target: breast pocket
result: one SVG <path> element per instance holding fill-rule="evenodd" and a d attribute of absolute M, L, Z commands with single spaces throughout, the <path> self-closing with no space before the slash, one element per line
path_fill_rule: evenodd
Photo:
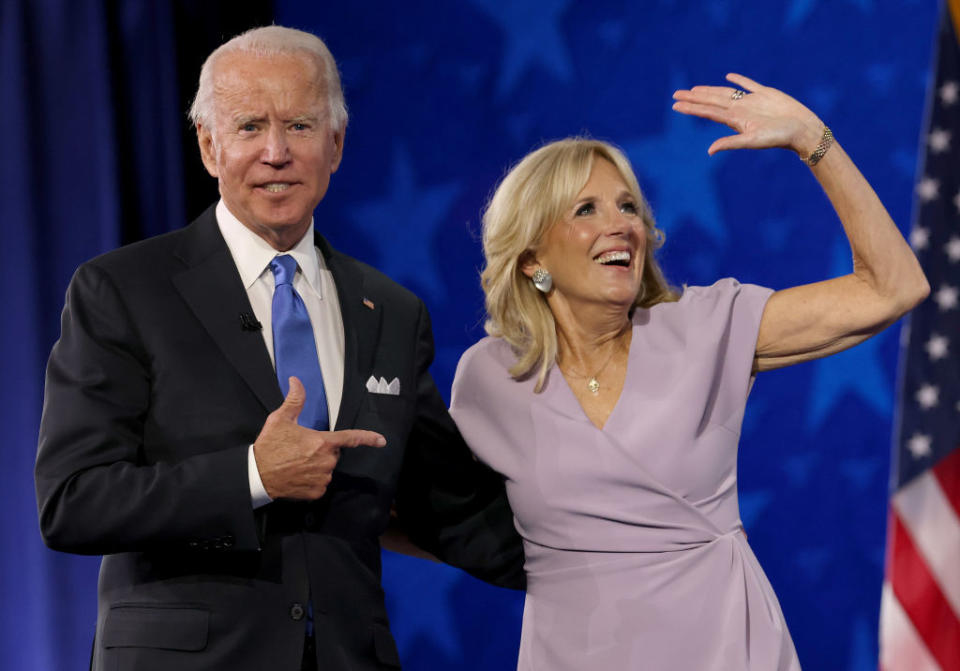
<path fill-rule="evenodd" d="M 415 404 L 405 396 L 367 393 L 353 428 L 378 432 L 386 438 L 387 445 L 381 448 L 364 446 L 342 450 L 337 468 L 338 472 L 356 475 L 367 475 L 384 482 L 392 481 L 399 468 L 415 415 Z"/>

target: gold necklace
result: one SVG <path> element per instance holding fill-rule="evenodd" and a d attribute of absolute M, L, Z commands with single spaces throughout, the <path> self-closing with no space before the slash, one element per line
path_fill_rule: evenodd
<path fill-rule="evenodd" d="M 576 379 L 587 379 L 587 389 L 594 395 L 598 395 L 600 390 L 600 384 L 598 378 L 612 359 L 614 354 L 621 348 L 616 346 L 611 349 L 611 352 L 598 370 L 590 377 L 568 368 L 566 372 L 573 375 Z"/>

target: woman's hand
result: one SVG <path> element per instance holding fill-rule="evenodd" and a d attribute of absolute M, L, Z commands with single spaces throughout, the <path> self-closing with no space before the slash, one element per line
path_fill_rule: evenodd
<path fill-rule="evenodd" d="M 712 155 L 719 151 L 745 148 L 756 149 L 779 147 L 791 149 L 804 159 L 815 150 L 823 135 L 824 125 L 814 113 L 792 97 L 776 89 L 764 86 L 744 76 L 732 73 L 725 78 L 737 86 L 696 86 L 688 90 L 678 90 L 673 94 L 675 111 L 712 120 L 726 125 L 735 130 L 737 134 L 719 138 L 707 150 Z M 743 95 L 736 95 L 738 88 L 743 90 Z"/>

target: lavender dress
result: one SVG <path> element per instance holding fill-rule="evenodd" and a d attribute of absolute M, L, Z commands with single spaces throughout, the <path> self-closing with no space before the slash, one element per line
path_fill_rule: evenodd
<path fill-rule="evenodd" d="M 587 419 L 562 374 L 552 368 L 542 394 L 533 394 L 534 380 L 514 381 L 507 371 L 516 358 L 502 339 L 485 338 L 462 355 L 454 382 L 451 413 L 477 457 L 504 475 L 517 527 L 524 540 L 528 581 L 518 666 L 523 671 L 679 670 L 684 671 L 797 671 L 800 667 L 779 604 L 742 531 L 737 498 L 736 471 L 737 448 L 761 313 L 771 290 L 726 279 L 708 287 L 688 287 L 679 302 L 636 311 L 624 390 L 602 431 Z"/>

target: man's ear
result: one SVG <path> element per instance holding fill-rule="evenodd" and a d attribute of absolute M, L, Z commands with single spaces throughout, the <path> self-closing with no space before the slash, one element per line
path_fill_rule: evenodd
<path fill-rule="evenodd" d="M 331 164 L 331 173 L 335 173 L 337 171 L 342 159 L 345 136 L 345 128 L 338 131 L 333 131 L 333 138 L 335 145 L 335 152 Z"/>
<path fill-rule="evenodd" d="M 209 174 L 215 178 L 219 177 L 217 166 L 216 153 L 217 153 L 211 131 L 204 124 L 197 124 L 197 137 L 202 161 Z"/>

